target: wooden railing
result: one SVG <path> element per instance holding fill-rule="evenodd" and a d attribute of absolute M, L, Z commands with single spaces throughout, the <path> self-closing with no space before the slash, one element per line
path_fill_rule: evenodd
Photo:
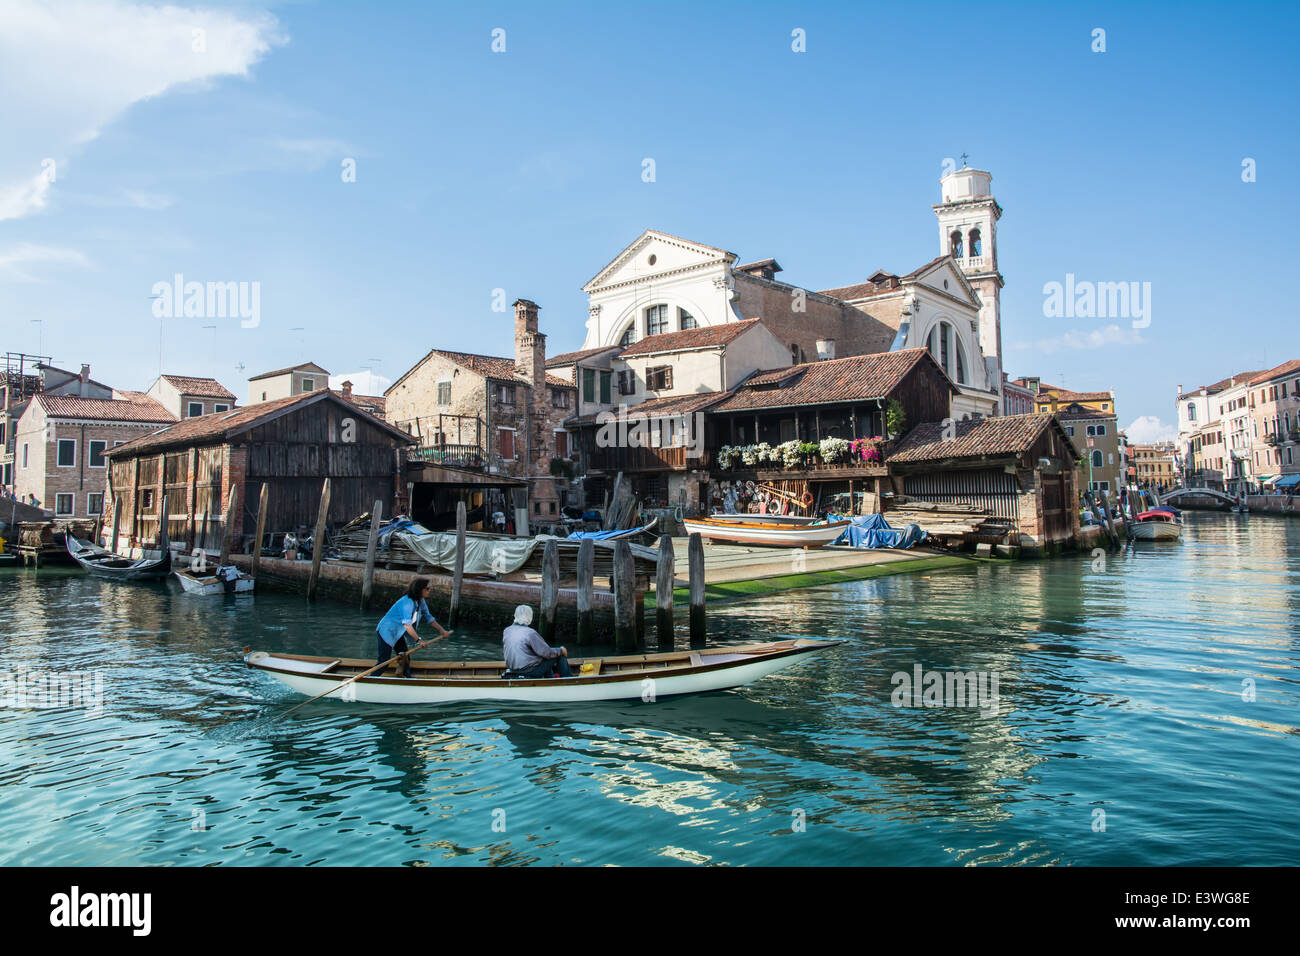
<path fill-rule="evenodd" d="M 712 457 L 706 450 L 698 457 L 688 457 L 688 448 L 683 446 L 671 447 L 595 448 L 590 457 L 589 468 L 607 471 L 702 470 L 710 468 Z"/>
<path fill-rule="evenodd" d="M 428 461 L 433 463 L 458 467 L 482 468 L 486 453 L 478 446 L 470 444 L 453 444 L 443 443 L 438 445 L 419 447 L 411 453 L 413 458 Z"/>

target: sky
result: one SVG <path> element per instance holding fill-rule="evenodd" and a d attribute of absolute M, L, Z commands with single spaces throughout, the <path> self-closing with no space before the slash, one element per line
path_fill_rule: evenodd
<path fill-rule="evenodd" d="M 236 3 L 0 2 L 0 351 L 40 352 L 118 388 L 145 389 L 159 372 L 216 377 L 244 399 L 249 375 L 309 360 L 375 388 L 399 376 L 433 347 L 511 355 L 514 315 L 492 305 L 522 297 L 538 301 L 551 355 L 582 347 L 587 312 L 581 286 L 648 227 L 727 249 L 746 261 L 777 257 L 786 281 L 815 290 L 860 282 L 881 267 L 902 275 L 938 255 L 938 179 L 954 159 L 988 171 L 1003 213 L 998 234 L 1005 370 L 1076 390 L 1115 389 L 1119 418 L 1135 442 L 1172 436 L 1176 391 L 1300 357 L 1294 300 L 1280 280 L 1291 273 L 1298 203 L 1283 165 L 1297 154 L 1297 5 L 1174 3 L 1076 4 L 808 4 L 664 2 L 653 4 Z M 1078 282 L 1136 282 L 1150 293 L 1144 318 L 1051 316 L 1045 286 Z M 242 316 L 166 315 L 175 275 L 187 282 L 236 283 L 245 296 Z"/>

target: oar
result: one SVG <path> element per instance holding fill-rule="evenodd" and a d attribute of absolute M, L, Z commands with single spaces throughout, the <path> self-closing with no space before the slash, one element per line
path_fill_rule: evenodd
<path fill-rule="evenodd" d="M 445 634 L 427 641 L 420 641 L 416 647 L 395 655 L 382 663 L 378 664 L 314 697 L 296 705 L 285 712 L 285 716 L 302 707 L 321 699 L 354 682 L 377 671 L 381 671 L 393 662 L 406 657 L 418 650 L 451 636 L 454 632 L 450 631 Z"/>

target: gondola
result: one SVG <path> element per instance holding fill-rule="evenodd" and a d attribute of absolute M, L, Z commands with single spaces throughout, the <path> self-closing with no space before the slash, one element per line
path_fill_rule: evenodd
<path fill-rule="evenodd" d="M 243 656 L 247 666 L 262 670 L 299 693 L 316 697 L 339 687 L 330 697 L 364 703 L 415 705 L 484 701 L 567 703 L 619 700 L 645 700 L 733 688 L 756 681 L 842 643 L 838 640 L 797 639 L 770 643 L 714 648 L 695 651 L 570 660 L 573 677 L 537 679 L 504 678 L 505 661 L 435 662 L 411 659 L 412 678 L 394 676 L 396 668 L 348 682 L 375 665 L 373 661 L 250 651 Z"/>
<path fill-rule="evenodd" d="M 88 573 L 101 578 L 120 581 L 133 581 L 166 578 L 171 571 L 172 557 L 164 539 L 161 558 L 145 558 L 134 560 L 114 554 L 90 542 L 77 538 L 69 532 L 65 536 L 68 553 Z"/>

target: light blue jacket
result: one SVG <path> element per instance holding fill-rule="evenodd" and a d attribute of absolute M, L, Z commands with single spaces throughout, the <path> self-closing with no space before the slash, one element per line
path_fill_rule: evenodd
<path fill-rule="evenodd" d="M 389 610 L 377 626 L 377 631 L 385 642 L 391 647 L 405 634 L 405 627 L 408 623 L 414 626 L 423 621 L 433 624 L 437 623 L 423 599 L 418 602 L 418 607 L 414 600 L 408 596 L 402 596 Z"/>

